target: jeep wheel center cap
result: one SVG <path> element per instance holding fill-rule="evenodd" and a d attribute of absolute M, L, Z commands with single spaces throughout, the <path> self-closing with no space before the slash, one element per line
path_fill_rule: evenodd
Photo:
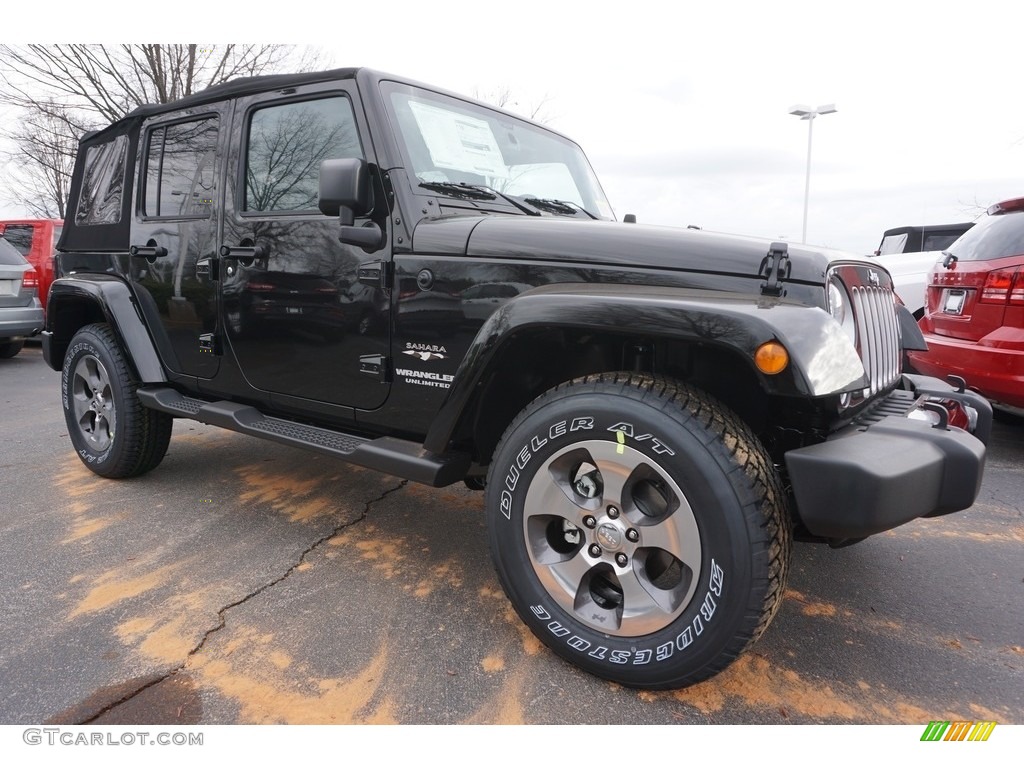
<path fill-rule="evenodd" d="M 597 529 L 596 536 L 597 540 L 601 547 L 607 551 L 617 550 L 621 546 L 623 537 L 621 531 L 615 526 L 607 523 L 602 525 Z"/>

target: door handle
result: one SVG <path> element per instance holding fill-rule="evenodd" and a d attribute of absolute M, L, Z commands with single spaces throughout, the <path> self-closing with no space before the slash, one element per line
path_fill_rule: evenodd
<path fill-rule="evenodd" d="M 151 245 L 143 246 L 131 245 L 128 251 L 132 257 L 143 257 L 152 259 L 165 256 L 169 253 L 166 248 L 162 246 Z"/>
<path fill-rule="evenodd" d="M 251 246 L 245 246 L 239 245 L 235 246 L 223 245 L 219 248 L 219 253 L 222 259 L 252 260 L 266 258 L 269 254 L 269 248 L 265 245 L 261 243 Z"/>

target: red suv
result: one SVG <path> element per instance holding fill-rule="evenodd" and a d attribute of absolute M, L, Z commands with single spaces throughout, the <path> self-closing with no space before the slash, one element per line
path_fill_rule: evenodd
<path fill-rule="evenodd" d="M 1015 409 L 1024 409 L 1024 197 L 991 205 L 986 216 L 949 247 L 931 273 L 927 290 L 927 310 L 920 324 L 929 348 L 927 352 L 910 352 L 911 358 L 919 372 L 935 376 L 954 374 L 963 377 L 969 386 L 999 404 Z"/>
<path fill-rule="evenodd" d="M 53 258 L 63 225 L 63 221 L 59 219 L 22 219 L 0 221 L 0 236 L 17 249 L 35 269 L 38 280 L 38 298 L 45 311 L 49 288 L 53 278 Z"/>

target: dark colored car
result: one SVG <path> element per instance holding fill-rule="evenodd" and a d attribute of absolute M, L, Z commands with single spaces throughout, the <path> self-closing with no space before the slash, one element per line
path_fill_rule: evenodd
<path fill-rule="evenodd" d="M 0 358 L 10 358 L 16 356 L 22 349 L 25 337 L 33 336 L 42 329 L 44 320 L 43 311 L 38 298 L 38 279 L 36 269 L 11 245 L 0 238 Z"/>
<path fill-rule="evenodd" d="M 63 227 L 63 221 L 59 219 L 16 219 L 0 221 L 0 236 L 18 250 L 35 269 L 38 282 L 38 298 L 45 312 L 49 288 L 53 278 L 53 259 L 58 241 Z"/>
<path fill-rule="evenodd" d="M 943 225 L 907 226 L 885 230 L 878 249 L 874 252 L 875 256 L 903 253 L 913 253 L 929 251 L 942 251 L 973 226 L 973 222 Z"/>
<path fill-rule="evenodd" d="M 947 249 L 944 259 L 931 271 L 927 291 L 927 312 L 920 322 L 929 348 L 909 353 L 914 365 L 920 372 L 935 376 L 958 375 L 970 386 L 1004 408 L 1024 409 L 1024 197 L 995 204 L 988 209 L 988 215 Z"/>
<path fill-rule="evenodd" d="M 43 343 L 45 361 L 62 375 L 62 404 L 75 453 L 92 472 L 107 477 L 139 476 L 157 468 L 169 446 L 172 418 L 188 418 L 309 450 L 432 486 L 462 482 L 486 492 L 482 505 L 498 578 L 520 617 L 553 651 L 595 675 L 639 688 L 677 688 L 717 674 L 764 632 L 783 599 L 793 537 L 841 547 L 921 517 L 935 517 L 970 507 L 979 491 L 992 415 L 988 401 L 935 379 L 902 374 L 902 354 L 924 343 L 911 313 L 896 301 L 888 271 L 872 261 L 809 246 L 618 221 L 580 146 L 544 126 L 440 89 L 365 68 L 240 79 L 168 104 L 148 105 L 81 140 Z"/>

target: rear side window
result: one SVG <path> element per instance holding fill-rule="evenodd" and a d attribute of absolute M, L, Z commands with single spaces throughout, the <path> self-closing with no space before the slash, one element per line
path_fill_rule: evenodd
<path fill-rule="evenodd" d="M 215 191 L 215 157 L 217 145 L 218 127 L 216 116 L 157 127 L 150 131 L 147 143 L 145 166 L 146 170 L 143 200 L 143 214 L 148 217 L 163 218 L 207 218 L 212 214 Z"/>
<path fill-rule="evenodd" d="M 121 216 L 121 205 L 125 183 L 126 159 L 128 142 L 126 136 L 118 135 L 110 141 L 88 147 L 85 155 L 80 195 L 75 213 L 75 224 L 81 226 L 119 223 Z"/>
<path fill-rule="evenodd" d="M 879 255 L 885 255 L 903 252 L 907 243 L 908 235 L 904 233 L 902 234 L 885 236 L 883 239 L 879 249 Z"/>
<path fill-rule="evenodd" d="M 294 212 L 317 211 L 320 163 L 327 158 L 363 158 L 351 102 L 342 95 L 267 107 L 253 112 L 248 126 L 244 210 L 248 212 Z"/>
<path fill-rule="evenodd" d="M 1009 213 L 985 217 L 950 246 L 947 250 L 961 260 L 970 261 L 988 261 L 1013 256 L 1024 255 L 1024 213 Z"/>
<path fill-rule="evenodd" d="M 929 235 L 925 235 L 921 251 L 939 251 L 944 250 L 958 238 L 959 234 L 933 234 Z"/>
<path fill-rule="evenodd" d="M 30 253 L 33 241 L 34 228 L 30 225 L 8 225 L 3 234 L 3 239 L 9 243 L 25 257 Z"/>
<path fill-rule="evenodd" d="M 0 238 L 0 265 L 22 265 L 26 263 L 25 258 L 12 246 L 4 240 Z"/>

